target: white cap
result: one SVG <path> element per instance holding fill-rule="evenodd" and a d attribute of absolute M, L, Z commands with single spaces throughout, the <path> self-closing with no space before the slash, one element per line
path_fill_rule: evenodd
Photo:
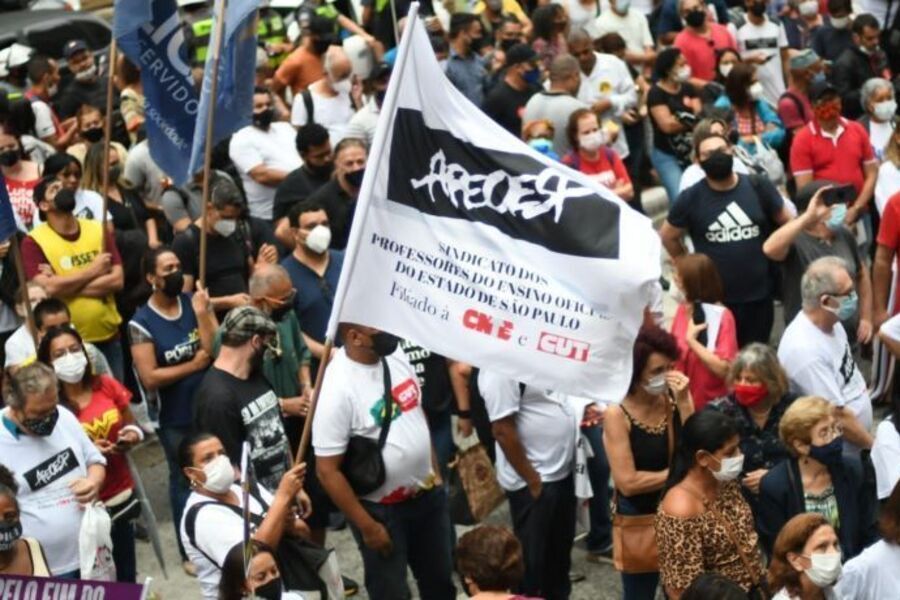
<path fill-rule="evenodd" d="M 10 46 L 0 50 L 0 77 L 5 77 L 9 75 L 9 69 L 19 67 L 25 65 L 34 53 L 34 49 L 18 43 L 14 43 Z"/>
<path fill-rule="evenodd" d="M 177 0 L 177 5 L 179 8 L 187 6 L 195 5 L 200 4 L 205 4 L 207 0 Z"/>

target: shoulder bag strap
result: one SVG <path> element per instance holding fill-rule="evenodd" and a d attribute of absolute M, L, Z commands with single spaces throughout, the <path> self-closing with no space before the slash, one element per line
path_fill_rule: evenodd
<path fill-rule="evenodd" d="M 379 437 L 378 444 L 379 451 L 384 448 L 390 428 L 393 416 L 393 411 L 394 401 L 392 393 L 392 385 L 390 371 L 386 357 L 382 357 L 381 361 L 383 369 L 384 395 L 385 406 L 384 419 Z"/>
<path fill-rule="evenodd" d="M 750 577 L 758 586 L 763 583 L 756 580 L 755 571 L 749 558 L 741 546 L 731 526 L 713 505 L 704 498 L 702 500 L 704 506 L 723 527 L 729 539 L 735 547 L 742 563 L 747 573 Z"/>
<path fill-rule="evenodd" d="M 674 451 L 674 413 L 672 409 L 672 403 L 669 398 L 666 398 L 666 413 L 667 435 L 667 440 L 668 463 L 671 468 Z"/>

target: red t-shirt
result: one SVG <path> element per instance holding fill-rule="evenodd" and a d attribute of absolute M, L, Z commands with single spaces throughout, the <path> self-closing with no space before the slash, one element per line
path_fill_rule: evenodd
<path fill-rule="evenodd" d="M 601 148 L 597 160 L 590 160 L 581 152 L 577 156 L 573 153 L 567 154 L 563 159 L 563 163 L 578 170 L 592 179 L 612 190 L 619 180 L 630 184 L 630 178 L 622 160 L 615 151 L 609 148 Z"/>
<path fill-rule="evenodd" d="M 712 373 L 695 353 L 690 350 L 685 339 L 689 318 L 684 305 L 679 303 L 672 322 L 671 333 L 676 339 L 678 345 L 680 358 L 676 362 L 675 368 L 687 375 L 690 381 L 689 385 L 695 408 L 698 412 L 712 400 L 727 395 L 728 391 L 724 380 Z M 732 361 L 737 355 L 738 347 L 734 317 L 729 309 L 724 308 L 715 344 L 714 354 L 723 360 Z"/>
<path fill-rule="evenodd" d="M 812 121 L 795 135 L 790 152 L 790 168 L 795 177 L 802 174 L 812 174 L 814 180 L 825 179 L 844 184 L 853 184 L 858 195 L 863 186 L 865 177 L 863 168 L 864 164 L 877 161 L 867 132 L 859 123 L 841 118 L 837 140 L 825 136 L 816 122 Z"/>
<path fill-rule="evenodd" d="M 876 243 L 888 248 L 895 253 L 896 266 L 900 271 L 900 191 L 891 196 L 885 204 L 881 217 L 881 221 L 878 232 Z M 900 313 L 900 286 L 897 286 L 895 293 L 894 314 Z"/>
<path fill-rule="evenodd" d="M 33 223 L 34 215 L 37 209 L 33 200 L 33 191 L 40 179 L 38 178 L 31 180 L 18 180 L 5 178 L 6 186 L 10 199 L 11 205 L 25 227 L 29 230 Z"/>
<path fill-rule="evenodd" d="M 79 412 L 77 416 L 89 438 L 93 441 L 104 440 L 114 443 L 118 440 L 119 432 L 125 424 L 123 417 L 124 410 L 128 408 L 132 396 L 131 392 L 115 379 L 105 375 L 101 375 L 94 378 L 91 402 Z M 105 501 L 126 490 L 133 488 L 134 484 L 124 456 L 120 454 L 107 455 L 106 479 L 100 493 L 100 499 Z"/>
<path fill-rule="evenodd" d="M 39 274 L 39 266 L 43 264 L 50 264 L 43 251 L 35 240 L 29 236 L 25 236 L 22 240 L 21 245 L 22 257 L 26 278 L 30 280 Z M 106 250 L 111 256 L 111 261 L 112 265 L 118 265 L 122 264 L 122 260 L 116 245 L 113 233 L 106 231 Z M 77 240 L 77 234 L 75 237 L 67 236 L 60 236 L 71 241 Z"/>
<path fill-rule="evenodd" d="M 691 69 L 692 77 L 708 81 L 714 80 L 716 73 L 716 51 L 728 48 L 737 50 L 734 38 L 725 26 L 715 23 L 709 22 L 709 37 L 698 35 L 687 27 L 677 34 L 673 45 L 681 51 Z"/>

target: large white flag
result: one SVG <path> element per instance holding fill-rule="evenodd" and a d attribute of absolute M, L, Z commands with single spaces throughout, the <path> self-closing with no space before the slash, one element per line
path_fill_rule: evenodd
<path fill-rule="evenodd" d="M 660 275 L 660 241 L 650 222 L 600 185 L 538 153 L 488 118 L 459 93 L 442 73 L 413 4 L 382 111 L 360 195 L 328 330 L 332 340 L 339 322 L 359 323 L 388 331 L 445 356 L 508 375 L 520 381 L 609 401 L 618 401 L 625 395 L 631 372 L 632 346 L 654 283 Z"/>

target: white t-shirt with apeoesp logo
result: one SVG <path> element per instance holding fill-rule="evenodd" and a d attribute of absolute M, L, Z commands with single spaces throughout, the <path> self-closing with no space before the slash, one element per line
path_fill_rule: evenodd
<path fill-rule="evenodd" d="M 385 405 L 382 363 L 367 365 L 351 360 L 342 348 L 337 351 L 329 364 L 323 383 L 313 424 L 313 445 L 317 456 L 335 456 L 344 454 L 351 436 L 364 436 L 377 441 L 380 434 Z M 424 412 L 421 405 L 421 394 L 415 371 L 399 348 L 386 359 L 390 370 L 394 405 L 392 422 L 382 454 L 386 471 L 386 481 L 381 487 L 362 498 L 373 502 L 394 503 L 410 498 L 418 489 L 430 487 L 434 478 L 431 459 L 431 440 Z"/>

